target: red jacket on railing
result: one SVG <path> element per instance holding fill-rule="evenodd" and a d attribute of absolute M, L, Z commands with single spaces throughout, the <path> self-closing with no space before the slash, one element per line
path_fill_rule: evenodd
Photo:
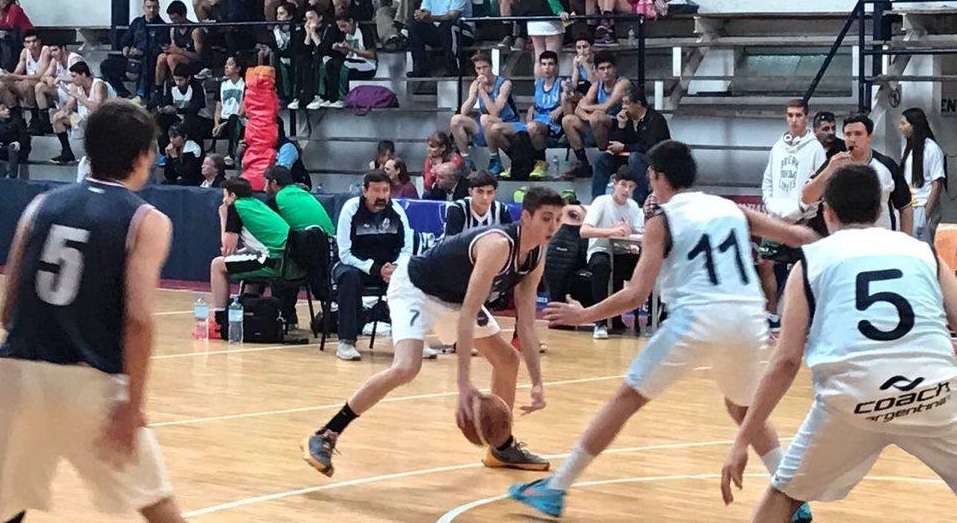
<path fill-rule="evenodd" d="M 33 25 L 28 17 L 19 4 L 11 3 L 5 12 L 0 13 L 0 27 L 15 27 L 21 35 L 27 30 L 33 28 Z"/>

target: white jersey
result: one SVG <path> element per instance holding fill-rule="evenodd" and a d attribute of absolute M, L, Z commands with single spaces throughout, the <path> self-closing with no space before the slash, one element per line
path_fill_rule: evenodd
<path fill-rule="evenodd" d="M 744 305 L 763 308 L 765 302 L 751 258 L 750 236 L 746 217 L 733 201 L 699 192 L 677 193 L 660 206 L 664 211 L 671 240 L 670 249 L 666 253 L 661 270 L 662 301 L 673 311 L 686 306 L 696 307 L 726 304 Z"/>
<path fill-rule="evenodd" d="M 934 408 L 949 401 L 952 386 L 957 389 L 957 363 L 951 343 L 937 275 L 937 259 L 928 245 L 907 235 L 877 227 L 864 229 L 844 229 L 803 248 L 806 290 L 812 315 L 804 361 L 812 372 L 816 396 L 837 413 L 859 423 L 887 432 L 910 428 L 940 426 L 952 422 L 948 416 L 935 416 Z"/>
<path fill-rule="evenodd" d="M 26 51 L 25 70 L 25 75 L 39 75 L 44 71 L 40 71 L 40 64 L 39 60 L 34 58 L 32 54 L 28 51 Z M 42 51 L 41 54 L 42 57 Z"/>

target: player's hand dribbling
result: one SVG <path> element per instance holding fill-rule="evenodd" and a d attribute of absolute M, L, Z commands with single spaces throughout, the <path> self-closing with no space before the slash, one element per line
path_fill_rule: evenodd
<path fill-rule="evenodd" d="M 523 416 L 545 408 L 547 404 L 545 397 L 543 386 L 540 384 L 532 387 L 530 393 L 531 403 L 520 407 Z"/>
<path fill-rule="evenodd" d="M 548 321 L 550 325 L 573 324 L 581 323 L 581 318 L 584 308 L 581 303 L 575 300 L 570 295 L 566 295 L 566 303 L 560 302 L 551 302 L 546 305 L 543 318 Z"/>
<path fill-rule="evenodd" d="M 101 459 L 108 462 L 116 468 L 121 469 L 134 459 L 136 451 L 136 437 L 138 430 L 147 424 L 142 410 L 136 408 L 128 401 L 118 401 L 113 404 L 108 419 L 98 442 Z"/>
<path fill-rule="evenodd" d="M 479 391 L 470 381 L 459 387 L 458 403 L 456 413 L 456 423 L 460 430 L 472 424 L 473 422 L 473 409 L 474 399 L 480 395 Z"/>
<path fill-rule="evenodd" d="M 722 469 L 721 488 L 722 497 L 726 505 L 731 503 L 734 499 L 731 487 L 732 481 L 739 490 L 743 487 L 743 475 L 747 465 L 748 457 L 747 451 L 748 447 L 747 442 L 742 442 L 740 438 L 736 438 L 728 455 Z"/>

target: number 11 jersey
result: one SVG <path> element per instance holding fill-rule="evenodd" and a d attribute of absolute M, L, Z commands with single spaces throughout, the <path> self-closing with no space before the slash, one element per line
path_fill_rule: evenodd
<path fill-rule="evenodd" d="M 23 244 L 23 254 L 17 277 L 17 289 L 7 288 L 6 292 L 16 293 L 8 336 L 0 348 L 0 356 L 61 364 L 85 364 L 109 374 L 123 373 L 122 361 L 125 311 L 125 284 L 128 249 L 133 223 L 153 207 L 125 187 L 119 184 L 88 180 L 81 183 L 54 190 L 43 195 L 28 208 L 32 216 Z"/>
<path fill-rule="evenodd" d="M 728 199 L 699 192 L 682 192 L 674 195 L 660 206 L 666 219 L 670 240 L 660 272 L 662 301 L 673 311 L 688 307 L 731 305 L 763 308 L 765 302 L 752 261 L 749 229 L 746 218 L 736 204 Z"/>

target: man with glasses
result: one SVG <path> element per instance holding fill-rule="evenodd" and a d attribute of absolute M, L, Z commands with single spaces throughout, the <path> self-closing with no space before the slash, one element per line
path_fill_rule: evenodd
<path fill-rule="evenodd" d="M 827 161 L 836 154 L 847 150 L 844 140 L 836 137 L 836 122 L 834 113 L 829 111 L 818 111 L 813 118 L 813 128 L 815 135 L 825 150 Z"/>

